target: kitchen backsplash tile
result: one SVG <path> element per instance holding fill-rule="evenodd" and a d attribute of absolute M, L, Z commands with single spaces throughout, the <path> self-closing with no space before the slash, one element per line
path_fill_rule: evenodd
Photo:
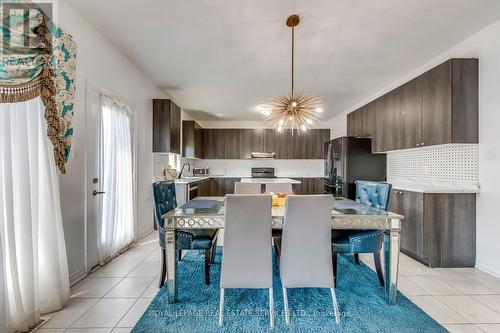
<path fill-rule="evenodd" d="M 387 154 L 387 177 L 389 181 L 402 180 L 406 180 L 410 181 L 415 180 L 438 181 L 461 183 L 476 184 L 479 182 L 478 175 L 478 144 L 448 144 L 446 145 L 432 146 L 414 149 L 389 152 Z"/>
<path fill-rule="evenodd" d="M 301 177 L 305 178 L 312 177 L 324 177 L 324 160 L 263 160 L 253 159 L 251 160 L 194 160 L 195 167 L 208 167 L 211 175 L 242 177 L 249 177 L 251 174 L 251 167 L 275 167 L 275 175 L 278 177 Z"/>

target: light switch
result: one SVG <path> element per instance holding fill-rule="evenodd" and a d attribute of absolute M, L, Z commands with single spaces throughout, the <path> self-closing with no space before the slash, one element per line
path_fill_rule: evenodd
<path fill-rule="evenodd" d="M 497 156 L 497 149 L 494 148 L 492 149 L 487 150 L 485 159 L 488 160 L 496 160 Z"/>

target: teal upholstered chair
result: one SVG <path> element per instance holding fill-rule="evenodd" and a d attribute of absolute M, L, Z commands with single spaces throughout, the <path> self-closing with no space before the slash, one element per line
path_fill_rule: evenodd
<path fill-rule="evenodd" d="M 337 254 L 354 254 L 356 263 L 359 263 L 359 253 L 373 253 L 376 270 L 381 285 L 384 286 L 384 279 L 382 271 L 380 253 L 384 237 L 383 231 L 377 230 L 369 231 L 332 231 L 332 238 L 333 264 L 334 269 L 335 281 L 338 279 L 337 270 Z M 391 184 L 383 182 L 356 181 L 356 194 L 355 201 L 370 205 L 376 208 L 387 210 L 391 188 Z"/>
<path fill-rule="evenodd" d="M 159 243 L 161 251 L 161 271 L 159 284 L 159 288 L 163 287 L 166 273 L 166 264 L 165 235 L 164 222 L 161 216 L 173 209 L 177 207 L 175 192 L 175 186 L 173 182 L 161 181 L 153 183 L 153 192 L 155 211 L 155 218 L 159 234 Z M 210 285 L 210 264 L 213 263 L 216 249 L 217 237 L 217 230 L 188 230 L 182 231 L 178 230 L 176 233 L 176 249 L 178 252 L 178 260 L 181 260 L 182 250 L 204 250 L 205 256 L 205 283 Z"/>

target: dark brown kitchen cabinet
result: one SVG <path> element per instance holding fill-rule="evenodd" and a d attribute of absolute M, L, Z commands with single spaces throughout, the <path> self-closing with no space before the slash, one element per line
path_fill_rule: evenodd
<path fill-rule="evenodd" d="M 370 103 L 360 108 L 355 111 L 348 114 L 348 136 L 359 137 L 370 137 L 374 130 L 374 122 L 375 118 L 373 117 L 374 113 L 369 111 L 375 106 Z"/>
<path fill-rule="evenodd" d="M 295 150 L 295 141 L 293 136 L 290 131 L 284 131 L 282 132 L 274 131 L 275 149 L 276 159 L 293 159 L 296 157 Z"/>
<path fill-rule="evenodd" d="M 203 130 L 199 124 L 194 121 L 191 120 L 187 121 L 182 121 L 182 153 L 183 157 L 194 158 L 203 158 Z"/>
<path fill-rule="evenodd" d="M 222 178 L 224 177 L 219 178 L 215 177 L 216 178 L 211 178 L 206 180 L 204 186 L 203 184 L 201 190 L 199 186 L 199 192 L 204 193 L 198 195 L 202 196 L 225 196 L 226 194 L 230 194 L 234 193 L 235 183 L 241 180 L 240 178 Z"/>
<path fill-rule="evenodd" d="M 396 190 L 391 191 L 390 210 L 399 213 L 405 217 L 401 229 L 401 250 L 404 252 L 408 252 L 418 256 L 420 258 L 425 258 L 424 247 L 424 234 L 423 211 L 423 193 Z"/>
<path fill-rule="evenodd" d="M 251 152 L 275 152 L 275 159 L 323 159 L 323 155 L 324 143 L 330 139 L 330 129 L 313 129 L 301 134 L 287 131 L 280 133 L 271 129 L 203 129 L 203 159 L 251 159 Z"/>
<path fill-rule="evenodd" d="M 422 78 L 417 78 L 405 84 L 399 88 L 399 100 L 400 122 L 401 129 L 400 130 L 400 149 L 418 147 L 423 143 L 422 136 Z"/>
<path fill-rule="evenodd" d="M 275 152 L 275 159 L 323 159 L 323 155 L 324 143 L 330 139 L 330 129 L 313 129 L 301 134 L 295 132 L 292 136 L 291 132 L 286 132 L 280 133 L 271 129 L 203 129 L 203 150 L 203 159 L 251 159 L 251 152 Z"/>
<path fill-rule="evenodd" d="M 240 157 L 241 130 L 237 129 L 224 129 L 222 133 L 224 145 L 224 149 L 222 157 L 224 159 L 239 159 Z"/>
<path fill-rule="evenodd" d="M 384 152 L 392 150 L 413 148 L 431 145 L 436 145 L 452 143 L 478 143 L 478 59 L 451 59 L 347 115 L 347 131 L 349 136 L 362 137 L 372 137 L 373 152 Z"/>
<path fill-rule="evenodd" d="M 240 154 L 239 158 L 242 159 L 249 159 L 251 158 L 252 148 L 252 140 L 253 130 L 251 129 L 241 129 L 240 144 Z"/>
<path fill-rule="evenodd" d="M 422 81 L 422 140 L 421 145 L 434 145 L 442 143 L 451 142 L 452 124 L 452 108 L 451 69 L 451 62 L 445 62 L 432 70 L 423 74 Z"/>
<path fill-rule="evenodd" d="M 401 251 L 415 259 L 431 267 L 475 267 L 475 206 L 476 194 L 436 193 L 420 193 L 393 189 L 390 196 L 389 210 L 403 215 L 401 230 Z"/>
<path fill-rule="evenodd" d="M 324 194 L 324 178 L 292 178 L 301 182 L 301 184 L 294 184 L 293 189 L 294 193 L 298 195 L 305 195 Z"/>
<path fill-rule="evenodd" d="M 208 178 L 198 182 L 198 196 L 211 196 L 211 178 Z"/>
<path fill-rule="evenodd" d="M 432 145 L 446 143 L 478 143 L 478 59 L 451 59 L 423 75 L 422 112 L 422 136 L 424 145 Z"/>
<path fill-rule="evenodd" d="M 373 110 L 376 116 L 374 120 L 375 124 L 373 138 L 374 136 L 374 152 L 383 152 L 400 149 L 400 133 L 401 129 L 400 125 L 399 102 L 399 93 L 396 89 L 395 91 L 390 92 L 373 102 Z"/>
<path fill-rule="evenodd" d="M 215 141 L 214 137 L 215 135 L 215 131 L 210 129 L 203 129 L 203 133 L 202 131 L 203 137 L 203 159 L 215 159 L 215 153 L 216 155 L 215 146 Z"/>
<path fill-rule="evenodd" d="M 153 152 L 158 153 L 170 153 L 181 154 L 181 109 L 172 100 L 166 99 L 153 99 Z"/>

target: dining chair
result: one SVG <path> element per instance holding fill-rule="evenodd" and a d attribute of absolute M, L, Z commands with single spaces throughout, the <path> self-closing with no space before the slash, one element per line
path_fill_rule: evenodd
<path fill-rule="evenodd" d="M 331 229 L 332 210 L 334 206 L 334 199 L 332 195 L 294 195 L 287 198 L 284 219 L 280 267 L 280 276 L 282 284 L 286 323 L 290 324 L 290 316 L 287 293 L 287 288 L 330 288 L 336 324 L 340 323 L 340 316 L 334 286 L 334 278 L 332 270 Z"/>
<path fill-rule="evenodd" d="M 175 186 L 174 182 L 160 181 L 153 184 L 153 193 L 155 212 L 155 219 L 159 234 L 159 243 L 161 251 L 161 271 L 159 283 L 159 288 L 163 287 L 166 274 L 166 266 L 165 233 L 164 222 L 161 216 L 166 213 L 177 207 L 175 190 Z M 218 234 L 216 230 L 178 230 L 176 233 L 176 249 L 178 252 L 178 260 L 182 259 L 182 250 L 204 250 L 205 258 L 205 284 L 210 284 L 210 266 L 213 262 L 216 249 L 217 239 Z"/>
<path fill-rule="evenodd" d="M 267 183 L 266 186 L 265 192 L 268 193 L 284 193 L 288 194 L 293 192 L 293 188 L 291 183 Z"/>
<path fill-rule="evenodd" d="M 261 185 L 262 184 L 258 183 L 257 183 L 235 182 L 235 187 L 234 194 L 261 194 Z"/>
<path fill-rule="evenodd" d="M 359 253 L 373 253 L 375 266 L 378 278 L 381 286 L 385 285 L 381 262 L 381 250 L 384 237 L 384 232 L 379 230 L 369 230 L 365 231 L 332 231 L 333 268 L 337 283 L 338 280 L 337 263 L 338 253 L 345 254 L 354 254 L 355 262 L 359 265 Z M 355 201 L 366 204 L 382 210 L 387 210 L 392 185 L 385 182 L 357 181 L 355 183 L 356 192 Z"/>
<path fill-rule="evenodd" d="M 272 202 L 272 195 L 248 195 L 228 194 L 225 198 L 225 220 L 224 243 L 220 287 L 219 325 L 222 326 L 224 321 L 224 290 L 233 288 L 264 289 L 269 289 L 270 326 L 274 328 L 274 310 L 271 234 L 272 222 L 271 218 Z"/>

